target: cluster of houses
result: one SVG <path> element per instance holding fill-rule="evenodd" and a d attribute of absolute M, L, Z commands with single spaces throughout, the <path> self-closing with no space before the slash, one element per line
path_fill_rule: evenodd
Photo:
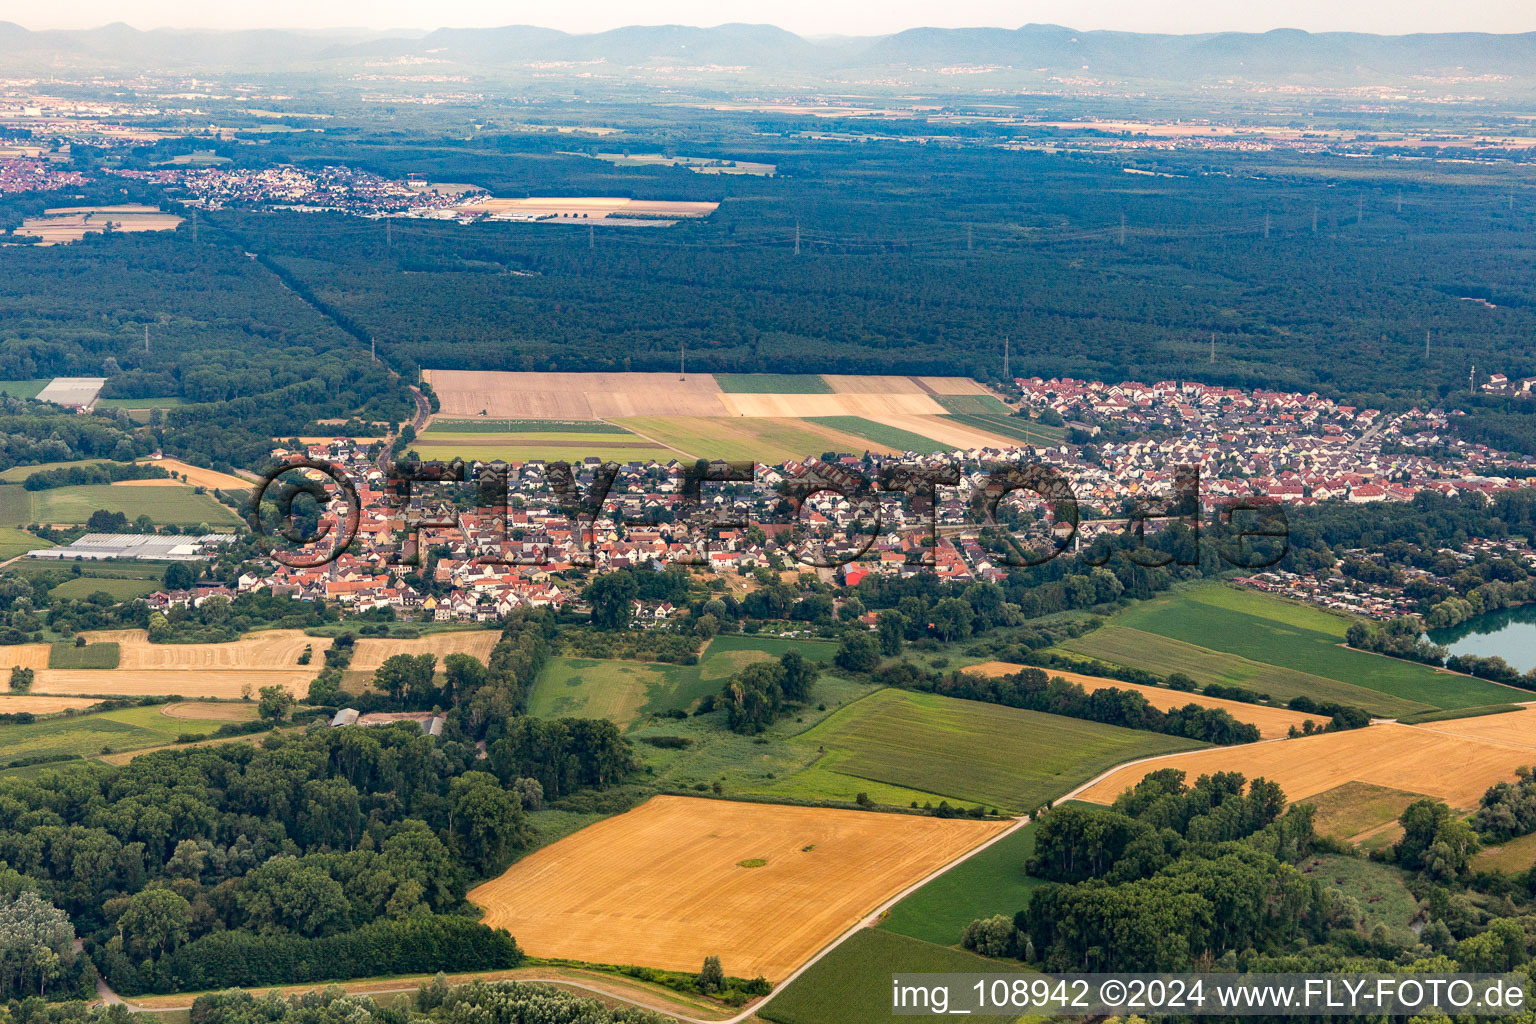
<path fill-rule="evenodd" d="M 386 178 L 360 169 L 342 166 L 301 169 L 287 164 L 256 170 L 215 167 L 178 167 L 147 170 L 122 170 L 114 173 L 169 188 L 181 193 L 187 205 L 216 209 L 232 205 L 262 205 L 313 211 L 324 210 L 364 216 L 442 209 L 463 201 L 462 194 L 449 194 L 426 188 L 422 182 Z"/>
<path fill-rule="evenodd" d="M 265 589 L 361 612 L 388 607 L 409 618 L 461 621 L 499 620 L 522 608 L 580 609 L 580 591 L 566 571 L 688 563 L 702 571 L 750 578 L 755 570 L 805 571 L 807 551 L 844 553 L 839 559 L 818 558 L 824 576 L 853 586 L 870 574 L 932 573 L 953 580 L 999 580 L 1009 571 L 981 543 L 972 508 L 997 462 L 1049 465 L 1070 483 L 1082 517 L 1077 543 L 1124 527 L 1127 504 L 1171 492 L 1183 466 L 1200 466 L 1200 500 L 1207 510 L 1244 496 L 1262 495 L 1287 503 L 1407 501 L 1427 489 L 1450 495 L 1520 486 L 1519 474 L 1500 476 L 1503 465 L 1531 465 L 1455 439 L 1442 412 L 1413 410 L 1392 417 L 1310 395 L 1219 388 L 1196 383 L 1120 384 L 1032 378 L 1018 380 L 1026 403 L 1080 422 L 1142 426 L 1144 431 L 1104 431 L 1095 444 L 959 451 L 929 456 L 845 456 L 757 467 L 753 481 L 708 485 L 691 504 L 684 496 L 680 463 L 632 462 L 619 466 L 600 517 L 576 517 L 551 486 L 543 460 L 490 464 L 508 478 L 506 507 L 458 512 L 451 507 L 457 483 L 414 484 L 406 501 L 374 461 L 375 451 L 343 437 L 273 456 L 301 455 L 338 465 L 356 485 L 362 511 L 349 552 L 321 567 L 293 567 L 274 561 L 239 578 L 237 592 Z M 923 503 L 900 491 L 874 490 L 861 499 L 824 490 L 806 502 L 797 524 L 778 521 L 782 485 L 801 480 L 875 480 L 892 463 L 955 468 L 957 480 Z M 1005 498 L 1023 521 L 1059 528 L 1035 515 L 1042 501 L 1026 491 Z M 599 475 L 598 458 L 574 464 L 574 482 L 585 496 Z M 664 623 L 674 609 L 637 603 L 638 622 Z M 1391 609 L 1367 594 L 1356 603 L 1369 615 Z M 339 526 L 344 507 L 338 501 L 324 514 Z M 167 602 L 197 599 L 196 595 L 155 595 Z"/>

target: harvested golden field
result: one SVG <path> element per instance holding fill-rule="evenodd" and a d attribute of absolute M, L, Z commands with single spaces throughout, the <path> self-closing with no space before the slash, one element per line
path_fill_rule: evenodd
<path fill-rule="evenodd" d="M 694 971 L 706 955 L 719 954 L 726 974 L 780 980 L 888 898 L 1006 828 L 1009 824 L 657 795 L 635 810 L 594 824 L 521 860 L 503 875 L 472 890 L 468 898 L 486 909 L 485 924 L 508 929 L 531 955 Z"/>
<path fill-rule="evenodd" d="M 1518 747 L 1536 752 L 1536 707 L 1526 707 L 1500 714 L 1422 723 L 1414 727 L 1447 735 Z M 1536 765 L 1536 754 L 1531 754 L 1531 762 Z"/>
<path fill-rule="evenodd" d="M 440 418 L 487 416 L 491 418 L 587 421 L 612 417 L 641 416 L 722 416 L 728 413 L 720 401 L 720 388 L 710 374 L 689 375 L 685 381 L 672 373 L 530 373 L 432 370 L 426 376 L 441 401 Z"/>
<path fill-rule="evenodd" d="M 709 216 L 719 207 L 717 202 L 639 200 L 620 197 L 528 197 L 524 198 L 488 198 L 475 200 L 455 208 L 465 214 L 515 219 L 572 218 L 591 220 L 632 216 L 694 218 Z"/>
<path fill-rule="evenodd" d="M 0 645 L 0 671 L 8 672 L 12 667 L 31 668 L 35 670 L 47 669 L 51 648 L 49 644 Z"/>
<path fill-rule="evenodd" d="M 45 693 L 122 696 L 151 696 L 174 695 L 233 700 L 258 692 L 264 686 L 281 685 L 301 699 L 306 695 L 317 668 L 312 665 L 299 670 L 267 669 L 191 669 L 173 670 L 159 669 L 71 670 L 55 669 L 38 672 L 33 690 Z"/>
<path fill-rule="evenodd" d="M 35 714 L 49 714 L 69 709 L 80 709 L 96 703 L 93 699 L 26 694 L 0 695 L 0 714 L 11 714 L 25 712 Z"/>
<path fill-rule="evenodd" d="M 110 640 L 119 643 L 121 654 L 118 669 L 110 671 L 158 670 L 167 671 L 198 670 L 263 670 L 299 668 L 298 660 L 306 646 L 313 647 L 312 665 L 304 667 L 314 673 L 322 662 L 321 652 L 331 644 L 330 638 L 311 637 L 296 629 L 280 629 L 249 633 L 232 643 L 174 644 L 150 644 L 144 630 L 94 631 L 86 635 L 94 642 Z"/>
<path fill-rule="evenodd" d="M 131 480 L 113 481 L 111 485 L 119 487 L 180 487 L 184 485 L 178 480 L 154 478 L 154 479 Z"/>
<path fill-rule="evenodd" d="M 848 375 L 822 374 L 822 378 L 836 394 L 869 394 L 876 395 L 899 394 L 923 394 L 924 390 L 912 377 L 901 375 Z"/>
<path fill-rule="evenodd" d="M 16 230 L 17 234 L 35 236 L 41 239 L 35 244 L 45 246 L 81 240 L 87 233 L 103 233 L 109 228 L 115 232 L 170 231 L 181 223 L 182 217 L 162 212 L 157 207 L 128 204 L 116 206 L 50 208 L 41 216 L 26 218 Z"/>
<path fill-rule="evenodd" d="M 945 411 L 933 398 L 915 389 L 910 393 L 767 394 L 737 393 L 720 395 L 720 400 L 731 416 L 795 418 L 854 415 L 887 423 L 892 416 L 940 415 Z"/>
<path fill-rule="evenodd" d="M 1291 801 L 1300 801 L 1352 781 L 1432 796 L 1456 808 L 1473 808 L 1485 790 L 1498 781 L 1513 781 L 1516 768 L 1533 763 L 1531 748 L 1468 738 L 1395 723 L 1384 723 L 1357 730 L 1172 755 L 1122 767 L 1077 794 L 1078 799 L 1106 804 L 1152 771 L 1167 768 L 1183 769 L 1191 779 L 1218 771 L 1238 771 L 1250 778 L 1261 776 L 1279 783 Z"/>
<path fill-rule="evenodd" d="M 1293 725 L 1299 729 L 1309 720 L 1319 727 L 1327 723 L 1327 719 L 1288 710 L 1216 698 L 1154 686 L 1145 686 L 1108 678 L 1052 669 L 1044 669 L 1051 676 L 1059 676 L 1080 685 L 1088 692 L 1109 688 L 1134 691 L 1142 694 L 1153 707 L 1166 711 L 1193 703 L 1203 706 L 1227 710 L 1236 720 L 1258 727 L 1262 739 L 1272 739 L 1286 736 Z M 1014 674 L 1026 666 L 994 661 L 967 667 L 961 671 L 992 677 Z"/>
<path fill-rule="evenodd" d="M 310 637 L 297 630 L 273 630 L 250 633 L 231 643 L 177 644 L 150 644 L 144 629 L 94 630 L 86 634 L 91 642 L 117 642 L 121 654 L 117 669 L 45 669 L 38 671 L 33 690 L 44 693 L 136 696 L 169 695 L 235 700 L 258 691 L 263 686 L 282 685 L 302 699 L 323 661 L 322 651 L 331 644 L 330 638 Z M 313 647 L 312 664 L 304 666 L 297 664 L 305 645 Z"/>
<path fill-rule="evenodd" d="M 1404 809 L 1424 796 L 1420 794 L 1358 782 L 1350 782 L 1310 797 L 1307 801 L 1316 808 L 1314 827 L 1317 834 L 1343 841 L 1359 842 L 1392 827 Z"/>
<path fill-rule="evenodd" d="M 248 490 L 253 486 L 253 482 L 233 475 L 191 465 L 176 459 L 163 458 L 158 460 L 149 461 L 145 464 L 156 465 L 178 476 L 185 475 L 187 483 L 211 489 L 236 490 Z M 154 483 L 160 481 L 127 481 L 124 483 Z"/>
<path fill-rule="evenodd" d="M 443 660 L 448 654 L 460 653 L 472 655 L 483 662 L 488 662 L 491 651 L 502 634 L 496 630 L 463 630 L 430 634 L 416 639 L 364 638 L 357 640 L 349 668 L 353 671 L 374 672 L 388 657 L 399 654 L 419 655 L 429 653 L 437 656 L 439 671 Z"/>

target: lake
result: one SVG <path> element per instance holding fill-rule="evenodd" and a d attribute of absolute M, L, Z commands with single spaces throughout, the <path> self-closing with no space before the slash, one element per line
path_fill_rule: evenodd
<path fill-rule="evenodd" d="M 1469 654 L 1487 657 L 1499 656 L 1519 671 L 1526 672 L 1536 667 L 1536 605 L 1530 604 L 1477 616 L 1455 627 L 1430 631 L 1429 636 L 1435 643 L 1445 645 L 1452 655 Z"/>

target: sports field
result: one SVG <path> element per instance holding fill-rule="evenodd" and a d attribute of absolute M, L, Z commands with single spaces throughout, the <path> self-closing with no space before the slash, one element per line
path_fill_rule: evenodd
<path fill-rule="evenodd" d="M 83 525 L 94 511 L 122 512 L 130 521 L 147 514 L 157 525 L 196 525 L 205 522 L 214 527 L 237 523 L 236 513 L 207 494 L 197 494 L 191 486 L 126 487 L 109 484 L 94 484 L 30 491 L 15 485 L 0 486 L 0 525 L 22 526 L 31 523 Z"/>
<path fill-rule="evenodd" d="M 522 859 L 503 875 L 470 891 L 469 900 L 486 909 L 485 924 L 508 929 L 531 955 L 694 971 L 707 955 L 719 955 L 727 975 L 781 979 L 888 897 L 1007 827 L 1008 823 L 658 796 L 630 812 L 603 820 Z"/>
<path fill-rule="evenodd" d="M 1353 781 L 1435 797 L 1456 808 L 1474 808 L 1484 791 L 1498 781 L 1513 781 L 1516 768 L 1533 763 L 1532 747 L 1447 734 L 1424 727 L 1385 723 L 1365 728 L 1302 738 L 1184 753 L 1122 768 L 1086 789 L 1078 798 L 1106 805 L 1152 770 L 1171 768 L 1184 769 L 1191 781 L 1199 775 L 1222 771 L 1238 771 L 1249 778 L 1264 777 L 1279 784 L 1291 801 L 1298 802 Z"/>
<path fill-rule="evenodd" d="M 887 688 L 853 703 L 793 740 L 807 751 L 824 751 L 808 771 L 763 787 L 760 792 L 828 797 L 840 786 L 847 800 L 876 782 L 918 794 L 1013 811 L 1029 811 L 1121 761 L 1204 746 L 1196 741 L 1008 707 Z"/>
<path fill-rule="evenodd" d="M 1222 699 L 1156 686 L 1145 686 L 1103 677 L 1053 669 L 1045 669 L 1050 677 L 1061 677 L 1080 686 L 1089 693 L 1102 689 L 1117 689 L 1141 693 L 1154 708 L 1165 711 L 1184 707 L 1192 703 L 1229 712 L 1237 721 L 1253 725 L 1259 729 L 1261 738 L 1268 739 L 1286 736 L 1292 726 L 1300 730 L 1308 720 L 1318 727 L 1326 725 L 1327 719 L 1316 715 L 1309 715 L 1284 709 Z M 967 667 L 962 671 L 993 677 L 1016 674 L 1027 666 L 1000 662 L 988 662 Z"/>
<path fill-rule="evenodd" d="M 1444 708 L 1465 707 L 1507 701 L 1514 691 L 1488 682 L 1418 664 L 1345 648 L 1342 641 L 1349 619 L 1259 593 L 1216 584 L 1194 587 L 1136 604 L 1111 618 L 1111 625 L 1268 665 L 1283 665 L 1292 670 L 1372 690 L 1403 700 Z M 1090 654 L 1096 646 L 1090 634 L 1062 646 Z M 1131 637 L 1121 642 L 1133 646 L 1139 638 Z"/>

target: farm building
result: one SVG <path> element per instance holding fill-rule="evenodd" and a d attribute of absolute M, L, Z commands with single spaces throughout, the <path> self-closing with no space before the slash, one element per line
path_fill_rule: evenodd
<path fill-rule="evenodd" d="M 50 402 L 69 408 L 80 410 L 89 408 L 95 401 L 107 378 L 61 378 L 54 379 L 38 393 L 37 400 Z"/>
<path fill-rule="evenodd" d="M 204 556 L 207 549 L 228 544 L 235 540 L 234 534 L 209 534 L 197 536 L 168 536 L 148 534 L 116 534 L 88 533 L 66 546 L 27 551 L 27 558 L 66 560 L 95 560 L 118 559 L 150 561 L 192 561 Z"/>

